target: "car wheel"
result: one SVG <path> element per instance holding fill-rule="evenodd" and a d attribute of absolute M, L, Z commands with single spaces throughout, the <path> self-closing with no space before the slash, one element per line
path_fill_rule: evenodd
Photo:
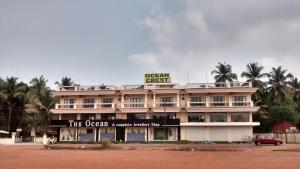
<path fill-rule="evenodd" d="M 256 142 L 255 141 L 255 145 L 258 146 L 258 143 Z"/>
<path fill-rule="evenodd" d="M 275 144 L 275 145 L 279 145 L 277 141 Z"/>

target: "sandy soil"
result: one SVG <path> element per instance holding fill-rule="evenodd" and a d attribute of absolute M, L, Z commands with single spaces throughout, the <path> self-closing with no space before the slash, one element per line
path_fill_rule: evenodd
<path fill-rule="evenodd" d="M 285 149 L 296 149 L 300 150 L 300 145 L 266 146 L 261 146 L 257 147 L 251 146 L 240 146 L 236 147 L 224 146 L 231 149 L 235 149 L 238 151 L 174 151 L 161 145 L 159 146 L 134 146 L 126 150 L 49 150 L 39 146 L 0 146 L 0 168 L 3 169 L 99 169 L 97 168 L 106 169 L 171 169 L 193 169 L 191 168 L 200 169 L 274 169 L 291 169 L 299 168 L 300 164 L 300 151 L 296 152 L 274 151 L 272 150 Z M 205 144 L 201 147 L 205 148 Z"/>

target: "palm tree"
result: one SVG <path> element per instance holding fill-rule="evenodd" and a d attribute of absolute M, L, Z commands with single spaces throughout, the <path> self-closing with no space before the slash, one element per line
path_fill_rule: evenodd
<path fill-rule="evenodd" d="M 14 109 L 19 100 L 24 96 L 25 86 L 24 87 L 23 83 L 18 83 L 17 80 L 19 78 L 13 77 L 8 77 L 7 76 L 6 81 L 3 85 L 2 83 L 3 90 L 1 91 L 0 92 L 0 98 L 5 101 L 8 111 L 8 123 L 7 129 L 10 133 L 11 129 L 11 116 Z"/>
<path fill-rule="evenodd" d="M 49 87 L 46 86 L 47 80 L 42 76 L 38 77 L 40 78 L 35 78 L 31 80 L 30 84 L 32 85 L 31 88 L 32 89 L 30 92 L 29 96 L 29 100 L 30 100 L 28 104 L 26 104 L 26 109 L 24 110 L 28 113 L 40 113 L 43 118 L 44 128 L 44 132 L 47 133 L 49 124 L 51 117 L 51 113 L 50 109 L 54 108 L 55 104 L 57 101 L 57 99 L 53 97 L 52 93 Z"/>
<path fill-rule="evenodd" d="M 273 67 L 272 70 L 266 75 L 269 77 L 268 86 L 269 84 L 268 91 L 269 91 L 271 96 L 271 100 L 274 100 L 275 103 L 279 103 L 284 101 L 284 99 L 288 96 L 290 87 L 288 87 L 289 81 L 287 80 L 293 77 L 293 75 L 289 73 L 288 74 L 286 69 L 282 69 L 282 66 L 280 66 L 276 68 Z"/>
<path fill-rule="evenodd" d="M 227 81 L 232 82 L 234 79 L 237 80 L 237 75 L 234 73 L 232 73 L 232 69 L 231 65 L 225 63 L 221 64 L 223 63 L 218 63 L 217 67 L 216 65 L 216 70 L 214 70 L 210 73 L 213 75 L 215 74 L 214 78 L 217 83 L 221 82 L 225 82 Z"/>
<path fill-rule="evenodd" d="M 245 77 L 247 78 L 247 82 L 252 82 L 253 87 L 262 87 L 264 84 L 260 79 L 267 76 L 267 73 L 262 73 L 262 71 L 264 68 L 263 66 L 259 66 L 258 63 L 255 62 L 247 64 L 246 69 L 246 71 L 242 72 L 241 77 Z"/>
<path fill-rule="evenodd" d="M 70 78 L 68 77 L 63 77 L 61 80 L 61 82 L 56 81 L 55 84 L 61 86 L 73 86 L 74 85 L 74 81 Z"/>
<path fill-rule="evenodd" d="M 292 89 L 294 96 L 293 98 L 295 102 L 297 105 L 297 110 L 300 111 L 300 81 L 299 83 L 298 78 L 293 77 L 293 79 L 292 77 L 289 83 L 289 85 Z"/>

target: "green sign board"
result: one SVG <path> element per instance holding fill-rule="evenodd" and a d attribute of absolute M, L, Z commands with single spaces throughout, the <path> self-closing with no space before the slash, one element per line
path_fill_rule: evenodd
<path fill-rule="evenodd" d="M 145 84 L 152 83 L 171 83 L 171 78 L 169 73 L 153 73 L 151 74 L 145 74 L 144 77 L 144 82 Z"/>

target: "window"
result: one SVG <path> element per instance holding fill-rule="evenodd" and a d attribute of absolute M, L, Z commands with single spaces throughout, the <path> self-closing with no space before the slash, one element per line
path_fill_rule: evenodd
<path fill-rule="evenodd" d="M 206 104 L 205 105 L 205 100 L 203 96 L 192 96 L 191 99 L 190 105 L 193 106 L 205 106 Z"/>
<path fill-rule="evenodd" d="M 95 114 L 81 114 L 81 120 L 94 120 L 95 118 Z"/>
<path fill-rule="evenodd" d="M 101 101 L 101 107 L 112 107 L 113 102 L 113 98 L 102 98 Z"/>
<path fill-rule="evenodd" d="M 173 98 L 171 97 L 160 97 L 160 106 L 163 107 L 172 107 L 174 105 L 173 100 Z"/>
<path fill-rule="evenodd" d="M 83 99 L 83 107 L 86 108 L 93 108 L 95 103 L 95 99 L 91 98 L 86 98 L 88 99 Z"/>
<path fill-rule="evenodd" d="M 204 113 L 188 113 L 188 122 L 204 122 L 205 121 L 204 117 Z"/>
<path fill-rule="evenodd" d="M 142 113 L 128 113 L 127 115 L 127 119 L 146 119 L 146 114 Z"/>
<path fill-rule="evenodd" d="M 173 134 L 173 133 L 171 128 L 154 128 L 154 140 L 168 140 L 170 136 L 171 138 Z"/>
<path fill-rule="evenodd" d="M 175 119 L 176 118 L 176 114 L 174 113 L 153 113 L 155 114 L 151 114 L 151 119 Z"/>
<path fill-rule="evenodd" d="M 232 105 L 235 106 L 247 106 L 247 100 L 246 96 L 233 96 L 232 99 L 233 100 Z"/>
<path fill-rule="evenodd" d="M 249 122 L 249 113 L 231 113 L 231 122 Z"/>
<path fill-rule="evenodd" d="M 225 106 L 225 97 L 223 96 L 212 96 L 211 99 L 211 106 Z"/>
<path fill-rule="evenodd" d="M 76 103 L 76 99 L 64 99 L 64 107 L 62 108 L 74 108 L 74 104 Z"/>
<path fill-rule="evenodd" d="M 130 98 L 129 101 L 129 106 L 132 107 L 144 107 L 144 99 L 142 98 Z"/>
<path fill-rule="evenodd" d="M 227 120 L 227 113 L 210 113 L 210 122 L 226 122 Z"/>
<path fill-rule="evenodd" d="M 101 119 L 107 120 L 114 119 L 116 118 L 114 113 L 102 113 L 101 115 Z"/>

